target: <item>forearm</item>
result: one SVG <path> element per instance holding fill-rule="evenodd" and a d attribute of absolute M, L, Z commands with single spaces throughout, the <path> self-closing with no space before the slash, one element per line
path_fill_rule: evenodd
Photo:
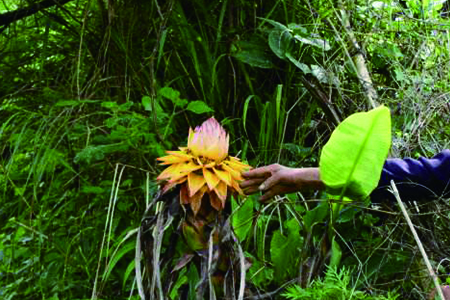
<path fill-rule="evenodd" d="M 450 192 L 450 150 L 445 150 L 430 159 L 426 158 L 412 159 L 408 158 L 404 159 L 390 159 L 386 160 L 381 176 L 378 188 L 372 194 L 372 200 L 378 201 L 391 197 L 387 189 L 392 179 L 395 183 L 403 200 L 418 200 L 428 198 L 443 196 L 449 196 Z"/>

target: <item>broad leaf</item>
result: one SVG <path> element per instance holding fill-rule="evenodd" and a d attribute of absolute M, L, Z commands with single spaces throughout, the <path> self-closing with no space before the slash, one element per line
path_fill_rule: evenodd
<path fill-rule="evenodd" d="M 238 60 L 242 62 L 250 65 L 254 67 L 263 68 L 274 68 L 275 66 L 272 61 L 272 57 L 270 53 L 266 52 L 266 44 L 262 41 L 257 40 L 259 39 L 253 39 L 249 41 L 238 41 L 232 45 L 232 56 Z"/>
<path fill-rule="evenodd" d="M 214 110 L 209 107 L 205 102 L 198 100 L 197 101 L 193 101 L 189 103 L 186 109 L 197 114 L 200 114 L 208 112 L 214 112 Z"/>
<path fill-rule="evenodd" d="M 300 62 L 291 55 L 291 53 L 286 53 L 286 58 L 287 58 L 297 67 L 302 70 L 304 74 L 310 74 L 312 72 L 309 66 L 305 64 Z"/>
<path fill-rule="evenodd" d="M 322 50 L 327 51 L 331 49 L 331 47 L 328 42 L 328 41 L 321 39 L 309 37 L 310 38 L 306 38 L 299 35 L 294 35 L 294 38 L 304 44 L 308 44 L 322 49 Z"/>
<path fill-rule="evenodd" d="M 289 263 L 289 257 L 285 254 L 288 246 L 288 238 L 281 234 L 280 230 L 278 230 L 273 233 L 270 248 L 271 259 L 273 263 L 275 270 L 275 277 L 278 282 L 283 278 L 286 273 Z"/>
<path fill-rule="evenodd" d="M 159 90 L 159 94 L 164 97 L 172 101 L 172 103 L 176 106 L 183 107 L 187 105 L 188 103 L 189 102 L 185 99 L 181 99 L 180 96 L 180 92 L 169 87 L 164 87 Z"/>
<path fill-rule="evenodd" d="M 173 101 L 180 98 L 180 92 L 169 87 L 164 87 L 159 90 L 159 94 L 166 98 L 167 98 Z"/>
<path fill-rule="evenodd" d="M 268 41 L 271 49 L 280 59 L 285 59 L 286 57 L 286 53 L 289 52 L 291 43 L 292 35 L 288 32 L 290 31 L 283 31 L 275 29 L 270 32 Z"/>
<path fill-rule="evenodd" d="M 296 266 L 299 257 L 300 249 L 303 243 L 303 239 L 301 238 L 299 230 L 300 228 L 296 220 L 290 220 L 287 224 L 289 233 L 287 237 L 282 234 L 280 230 L 275 231 L 272 236 L 270 247 L 271 260 L 274 266 L 275 281 L 281 283 L 286 277 L 291 276 L 297 272 Z"/>
<path fill-rule="evenodd" d="M 364 198 L 368 196 L 377 185 L 379 180 L 384 162 L 387 156 L 391 143 L 391 126 L 390 113 L 387 107 L 382 106 L 368 112 L 356 113 L 344 120 L 334 131 L 322 151 L 319 164 L 321 177 L 327 188 L 327 192 L 333 195 L 341 197 L 346 196 L 352 198 Z"/>
<path fill-rule="evenodd" d="M 322 222 L 329 213 L 329 207 L 327 202 L 322 202 L 313 209 L 306 212 L 306 213 L 304 217 L 304 225 L 307 232 L 310 232 L 314 224 Z"/>
<path fill-rule="evenodd" d="M 244 241 L 248 233 L 251 228 L 253 221 L 253 202 L 251 198 L 247 198 L 247 200 L 239 207 L 234 198 L 232 198 L 232 212 L 233 210 L 232 219 L 232 223 L 233 229 L 240 242 Z"/>
<path fill-rule="evenodd" d="M 283 31 L 291 31 L 288 27 L 283 24 L 273 20 L 265 18 L 258 17 L 258 19 L 264 20 L 265 21 L 269 23 L 274 26 L 274 27 Z"/>
<path fill-rule="evenodd" d="M 141 100 L 142 104 L 143 105 L 145 110 L 150 111 L 152 110 L 151 105 L 151 98 L 148 96 L 143 96 Z"/>

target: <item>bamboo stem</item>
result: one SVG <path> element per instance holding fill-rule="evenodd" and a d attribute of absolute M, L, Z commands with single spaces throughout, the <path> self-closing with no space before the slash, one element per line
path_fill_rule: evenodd
<path fill-rule="evenodd" d="M 378 95 L 373 85 L 370 74 L 367 68 L 362 48 L 359 44 L 351 27 L 349 17 L 346 11 L 342 0 L 337 1 L 338 7 L 340 11 L 340 19 L 343 27 L 353 48 L 353 51 L 357 53 L 353 57 L 353 61 L 359 81 L 363 88 L 369 104 L 372 108 L 376 108 L 378 105 L 377 101 Z"/>

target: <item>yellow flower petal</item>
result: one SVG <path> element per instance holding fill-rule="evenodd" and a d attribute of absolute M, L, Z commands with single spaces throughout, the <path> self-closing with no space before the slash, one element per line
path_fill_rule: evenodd
<path fill-rule="evenodd" d="M 183 177 L 176 180 L 171 180 L 166 183 L 163 187 L 162 192 L 164 194 L 171 189 L 177 185 L 183 183 L 188 178 L 184 177 Z"/>
<path fill-rule="evenodd" d="M 189 195 L 191 197 L 193 197 L 195 193 L 201 189 L 199 188 L 202 188 L 206 182 L 204 177 L 200 175 L 198 175 L 194 173 L 189 173 L 188 175 Z"/>
<path fill-rule="evenodd" d="M 156 159 L 163 162 L 159 163 L 162 165 L 165 165 L 178 163 L 182 163 L 191 160 L 192 157 L 188 155 L 180 156 L 182 155 L 170 155 L 162 157 Z"/>
<path fill-rule="evenodd" d="M 223 162 L 225 163 L 225 164 L 238 171 L 241 172 L 243 171 L 251 168 L 250 166 L 240 162 L 236 160 L 227 160 Z M 234 158 L 232 157 L 230 157 L 230 159 Z"/>
<path fill-rule="evenodd" d="M 233 181 L 232 184 L 233 189 L 238 192 L 241 196 L 245 196 L 245 195 L 241 189 L 237 181 Z"/>
<path fill-rule="evenodd" d="M 226 172 L 227 171 L 222 171 L 215 168 L 212 168 L 214 172 L 218 177 L 221 181 L 225 182 L 227 185 L 231 186 L 231 177 L 230 173 Z"/>
<path fill-rule="evenodd" d="M 182 164 L 180 164 L 179 171 L 181 173 L 187 173 L 192 172 L 198 170 L 202 168 L 202 166 L 198 165 L 191 161 L 190 162 Z"/>
<path fill-rule="evenodd" d="M 209 163 L 205 165 L 204 164 L 204 168 L 212 168 L 216 166 L 216 162 L 213 162 Z"/>
<path fill-rule="evenodd" d="M 179 174 L 179 170 L 180 164 L 173 164 L 165 169 L 157 178 L 157 180 L 163 180 L 168 179 Z"/>
<path fill-rule="evenodd" d="M 225 204 L 224 204 L 227 197 L 227 185 L 225 182 L 221 181 L 220 181 L 218 185 L 216 186 L 214 190 L 221 201 L 222 201 L 224 207 Z"/>
<path fill-rule="evenodd" d="M 213 172 L 205 168 L 203 168 L 203 174 L 207 184 L 210 190 L 213 190 L 219 182 L 220 180 Z"/>
<path fill-rule="evenodd" d="M 222 168 L 229 173 L 230 173 L 233 178 L 233 179 L 238 180 L 243 180 L 243 177 L 242 177 L 240 172 L 232 168 L 225 164 L 221 164 Z"/>
<path fill-rule="evenodd" d="M 203 186 L 197 193 L 190 197 L 189 201 L 190 203 L 191 208 L 194 214 L 195 217 L 196 215 L 200 209 L 202 201 L 202 199 L 204 195 L 207 190 L 207 186 Z"/>

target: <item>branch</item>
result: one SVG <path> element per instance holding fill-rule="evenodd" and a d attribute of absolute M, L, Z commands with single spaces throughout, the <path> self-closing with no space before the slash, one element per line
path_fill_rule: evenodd
<path fill-rule="evenodd" d="M 350 24 L 349 17 L 344 7 L 342 0 L 338 0 L 337 2 L 341 15 L 340 19 L 343 27 L 350 41 L 353 48 L 353 52 L 357 53 L 353 57 L 353 62 L 355 66 L 357 75 L 360 82 L 365 92 L 365 94 L 370 105 L 370 106 L 374 108 L 378 106 L 377 102 L 378 96 L 371 79 L 365 60 L 362 47 L 359 44 L 355 36 Z"/>
<path fill-rule="evenodd" d="M 309 92 L 317 101 L 318 104 L 324 112 L 331 120 L 336 126 L 340 123 L 340 118 L 333 105 L 330 101 L 328 96 L 318 87 L 309 81 L 303 76 L 301 76 L 300 79 L 302 82 L 304 86 Z"/>
<path fill-rule="evenodd" d="M 16 21 L 32 15 L 37 13 L 42 10 L 57 5 L 63 5 L 74 0 L 45 0 L 38 3 L 35 3 L 27 7 L 18 9 L 14 11 L 8 12 L 0 15 L 0 27 L 2 26 L 7 27 L 12 23 Z"/>
<path fill-rule="evenodd" d="M 422 255 L 424 261 L 429 273 L 431 278 L 432 278 L 436 288 L 436 290 L 441 300 L 445 300 L 444 294 L 438 281 L 438 278 L 433 269 L 426 253 L 418 235 L 401 199 L 399 193 L 395 184 L 393 180 L 390 181 L 391 185 L 392 191 L 403 214 L 411 231 L 418 246 L 419 250 Z"/>

